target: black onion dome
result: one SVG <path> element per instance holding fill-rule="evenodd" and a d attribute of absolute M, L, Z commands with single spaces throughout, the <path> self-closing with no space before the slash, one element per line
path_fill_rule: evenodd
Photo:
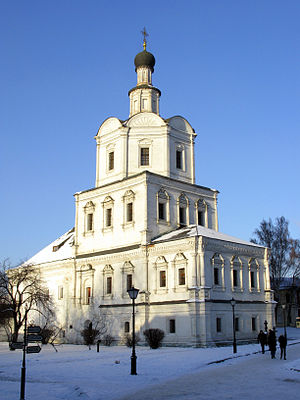
<path fill-rule="evenodd" d="M 154 69 L 155 61 L 155 57 L 150 53 L 145 50 L 137 54 L 134 60 L 135 68 L 136 66 L 135 71 L 136 71 L 138 67 L 149 67 L 153 73 Z"/>

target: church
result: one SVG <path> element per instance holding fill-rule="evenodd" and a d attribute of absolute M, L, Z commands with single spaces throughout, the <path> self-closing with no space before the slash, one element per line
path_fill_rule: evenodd
<path fill-rule="evenodd" d="M 258 245 L 218 232 L 217 190 L 196 184 L 194 149 L 196 134 L 190 123 L 182 115 L 165 119 L 160 114 L 160 90 L 152 84 L 155 62 L 154 56 L 147 51 L 145 38 L 144 49 L 133 59 L 138 82 L 129 92 L 130 113 L 127 121 L 110 116 L 101 125 L 96 136 L 96 176 L 95 187 L 75 194 L 75 227 L 35 255 L 26 263 L 36 265 L 56 302 L 58 322 L 63 330 L 63 341 L 76 344 L 81 341 L 79 321 L 88 320 L 92 308 L 109 320 L 109 333 L 118 344 L 125 332 L 132 332 L 132 303 L 126 291 L 133 286 L 139 289 L 136 305 L 136 331 L 143 340 L 143 330 L 158 327 L 165 332 L 164 345 L 206 346 L 233 340 L 233 308 L 231 300 L 235 301 L 235 327 L 237 340 L 256 338 L 266 319 L 271 327 L 274 323 L 273 314 L 274 304 L 269 275 L 268 249 Z"/>

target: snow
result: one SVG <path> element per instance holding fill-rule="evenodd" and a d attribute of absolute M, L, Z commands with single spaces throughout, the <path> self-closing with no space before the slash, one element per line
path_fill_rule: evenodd
<path fill-rule="evenodd" d="M 178 348 L 165 347 L 155 350 L 144 347 L 137 346 L 137 376 L 130 376 L 130 363 L 131 349 L 121 346 L 101 347 L 98 354 L 94 346 L 90 352 L 86 346 L 78 345 L 59 345 L 57 354 L 50 345 L 43 346 L 41 353 L 27 355 L 26 376 L 26 389 L 25 398 L 32 400 L 42 399 L 51 400 L 73 399 L 110 400 L 130 398 L 139 399 L 185 399 L 192 400 L 201 398 L 210 399 L 253 399 L 255 393 L 263 393 L 264 399 L 273 399 L 283 393 L 286 400 L 295 398 L 299 395 L 300 369 L 300 329 L 288 328 L 289 345 L 287 351 L 287 361 L 277 359 L 271 360 L 269 351 L 262 355 L 258 344 L 239 346 L 237 354 L 232 355 L 232 347 L 198 348 Z M 22 350 L 9 351 L 7 343 L 0 343 L 0 400 L 11 400 L 19 398 Z M 277 337 L 283 331 L 278 328 Z M 199 398 L 199 392 L 204 395 Z"/>
<path fill-rule="evenodd" d="M 263 248 L 263 246 L 234 237 L 199 225 L 195 226 L 191 226 L 186 228 L 177 229 L 163 235 L 153 240 L 153 243 L 169 240 L 185 237 L 200 236 L 229 242 L 258 247 Z"/>
<path fill-rule="evenodd" d="M 74 228 L 67 232 L 51 243 L 28 260 L 27 259 L 26 264 L 41 264 L 46 262 L 50 262 L 72 258 L 74 255 L 74 249 L 73 245 L 74 241 Z"/>

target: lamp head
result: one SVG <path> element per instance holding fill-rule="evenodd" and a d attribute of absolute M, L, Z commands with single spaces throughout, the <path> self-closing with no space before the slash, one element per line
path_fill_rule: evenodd
<path fill-rule="evenodd" d="M 132 289 L 127 290 L 127 292 L 131 299 L 134 300 L 137 298 L 139 291 L 140 290 L 133 287 L 130 288 Z"/>
<path fill-rule="evenodd" d="M 230 301 L 231 305 L 234 307 L 236 305 L 236 301 L 233 297 Z"/>

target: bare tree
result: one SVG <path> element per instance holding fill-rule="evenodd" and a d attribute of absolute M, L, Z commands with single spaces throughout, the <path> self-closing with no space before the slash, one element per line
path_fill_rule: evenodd
<path fill-rule="evenodd" d="M 293 280 L 295 280 L 295 278 L 300 278 L 300 240 L 296 239 L 291 239 L 290 242 L 291 247 L 290 250 L 289 257 L 289 261 L 291 268 L 292 272 Z"/>
<path fill-rule="evenodd" d="M 7 259 L 0 263 L 0 302 L 2 309 L 9 311 L 11 318 L 6 318 L 5 327 L 10 341 L 17 341 L 20 329 L 31 311 L 44 315 L 54 313 L 54 308 L 53 303 L 48 291 L 41 278 L 39 269 L 31 265 L 23 265 L 13 268 L 11 266 L 8 259 Z"/>
<path fill-rule="evenodd" d="M 89 345 L 89 350 L 92 344 L 95 344 L 96 340 L 102 340 L 105 335 L 110 332 L 112 321 L 111 316 L 106 313 L 102 312 L 101 308 L 98 307 L 99 302 L 95 300 L 90 304 L 88 313 L 85 315 L 85 319 L 81 318 L 78 322 L 80 328 L 79 332 L 83 338 L 85 344 Z"/>
<path fill-rule="evenodd" d="M 271 219 L 268 221 L 263 220 L 261 223 L 259 228 L 254 231 L 256 238 L 250 240 L 254 242 L 270 248 L 269 260 L 271 284 L 274 292 L 276 300 L 278 297 L 278 292 L 283 278 L 290 274 L 292 268 L 289 257 L 291 248 L 291 241 L 288 224 L 288 222 L 283 216 L 276 219 L 274 225 Z"/>

